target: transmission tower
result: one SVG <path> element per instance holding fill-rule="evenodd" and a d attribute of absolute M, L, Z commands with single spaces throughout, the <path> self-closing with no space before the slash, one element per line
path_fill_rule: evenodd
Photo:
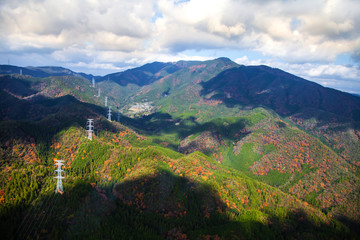
<path fill-rule="evenodd" d="M 112 113 L 111 106 L 108 107 L 108 108 L 108 110 L 107 117 L 110 122 L 111 120 Z"/>
<path fill-rule="evenodd" d="M 92 87 L 95 88 L 95 80 L 93 76 L 92 81 Z"/>
<path fill-rule="evenodd" d="M 93 119 L 89 119 L 88 118 L 87 123 L 88 139 L 91 140 L 92 140 L 93 128 L 94 128 L 93 123 Z"/>
<path fill-rule="evenodd" d="M 108 105 L 108 99 L 106 95 L 105 97 L 105 107 L 109 106 Z"/>
<path fill-rule="evenodd" d="M 63 194 L 63 190 L 62 179 L 66 178 L 62 176 L 61 173 L 65 171 L 60 168 L 64 165 L 63 162 L 65 161 L 61 160 L 57 160 L 55 164 L 58 167 L 57 170 L 54 170 L 57 172 L 57 176 L 53 178 L 56 178 L 57 180 L 57 186 L 55 192 L 56 193 L 58 193 Z"/>

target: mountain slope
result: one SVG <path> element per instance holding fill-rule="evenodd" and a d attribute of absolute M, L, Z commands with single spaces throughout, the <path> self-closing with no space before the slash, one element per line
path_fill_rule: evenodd
<path fill-rule="evenodd" d="M 263 238 L 334 238 L 341 239 L 354 237 L 360 223 L 359 168 L 360 130 L 357 124 L 358 98 L 326 88 L 281 71 L 263 66 L 251 67 L 240 66 L 226 58 L 202 62 L 153 63 L 127 72 L 114 74 L 118 82 L 106 77 L 96 85 L 101 88 L 101 96 L 97 98 L 97 90 L 89 86 L 87 79 L 71 76 L 54 76 L 38 78 L 25 75 L 1 76 L 0 169 L 0 214 L 2 227 L 9 237 L 26 238 L 29 234 L 22 226 L 32 222 L 39 227 L 29 227 L 30 238 L 115 238 L 120 234 L 129 238 L 208 238 L 232 239 L 241 235 L 244 239 Z M 153 114 L 133 118 L 122 115 L 119 123 L 105 120 L 104 96 L 112 107 L 120 106 L 125 110 L 134 103 L 149 101 L 155 109 Z M 53 164 L 54 159 L 64 159 L 66 176 L 64 184 L 65 194 L 57 197 L 54 193 Z M 41 226 L 37 220 L 43 215 L 39 209 L 53 198 L 60 203 L 50 212 L 47 206 L 49 219 Z M 88 118 L 95 120 L 95 133 L 93 142 L 88 140 L 85 125 Z M 333 103 L 332 98 L 347 106 L 341 108 Z"/>
<path fill-rule="evenodd" d="M 251 67 L 240 66 L 240 67 L 225 71 L 220 74 L 206 83 L 202 83 L 203 88 L 201 92 L 202 95 L 212 94 L 211 99 L 217 99 L 229 104 L 236 104 L 260 106 L 266 106 L 272 109 L 281 115 L 286 116 L 292 115 L 296 113 L 305 113 L 313 109 L 325 111 L 329 113 L 336 114 L 340 119 L 345 118 L 352 121 L 360 121 L 360 99 L 349 94 L 323 87 L 317 84 L 300 78 L 277 69 L 270 68 L 265 66 L 249 66 Z"/>
<path fill-rule="evenodd" d="M 244 239 L 263 238 L 288 238 L 294 235 L 303 238 L 335 237 L 340 239 L 349 236 L 346 227 L 336 221 L 332 220 L 319 211 L 289 195 L 267 185 L 248 178 L 236 170 L 229 169 L 199 153 L 194 153 L 186 156 L 163 148 L 149 145 L 149 140 L 117 123 L 110 123 L 106 120 L 96 118 L 96 135 L 93 141 L 88 140 L 84 129 L 75 125 L 56 134 L 52 141 L 47 160 L 34 165 L 22 164 L 23 158 L 19 158 L 13 171 L 2 170 L 1 177 L 5 192 L 0 209 L 2 226 L 7 228 L 6 237 L 10 237 L 14 234 L 19 238 L 27 236 L 45 238 L 81 238 L 88 237 L 117 239 L 119 235 L 129 238 L 142 238 L 146 237 L 159 238 L 186 238 L 195 239 L 208 236 L 230 239 L 241 235 Z M 57 196 L 52 194 L 55 186 L 50 160 L 64 158 L 66 177 L 64 184 L 65 194 Z M 54 201 L 58 203 L 53 207 L 45 207 L 46 220 L 42 221 L 42 217 L 39 212 L 40 206 Z M 20 227 L 24 220 L 31 224 L 30 231 Z M 13 191 L 15 184 L 19 186 L 17 191 Z M 21 177 L 24 172 L 27 177 Z M 29 185 L 32 193 L 30 197 Z M 27 215 L 30 210 L 33 214 Z"/>
<path fill-rule="evenodd" d="M 189 103 L 177 103 L 190 96 L 198 95 L 198 89 L 192 89 L 193 87 L 198 88 L 198 83 L 203 80 L 212 78 L 222 71 L 229 68 L 239 66 L 225 57 L 217 59 L 203 62 L 195 61 L 181 61 L 174 63 L 156 63 L 148 64 L 138 68 L 128 70 L 120 73 L 116 73 L 104 78 L 98 85 L 102 90 L 111 100 L 113 105 L 119 104 L 125 113 L 136 102 L 152 101 L 155 105 L 163 111 L 167 111 L 166 107 L 172 108 L 175 105 L 179 107 L 183 105 L 188 107 Z"/>
<path fill-rule="evenodd" d="M 180 69 L 180 66 L 172 63 L 168 63 L 154 62 L 155 63 L 144 64 L 146 65 L 136 68 L 127 70 L 123 72 L 115 73 L 107 75 L 102 78 L 104 80 L 110 79 L 120 85 L 125 86 L 128 84 L 135 84 L 139 86 L 142 86 L 150 84 L 155 81 L 159 79 L 165 75 L 170 74 Z"/>
<path fill-rule="evenodd" d="M 20 67 L 9 65 L 0 65 L 0 74 L 3 75 L 20 74 L 20 72 L 24 75 L 29 75 L 29 76 L 41 78 L 53 76 L 69 76 L 82 77 L 86 79 L 90 80 L 94 77 L 96 79 L 100 77 L 82 73 L 77 73 L 65 68 L 61 67 L 50 66 L 36 67 Z"/>
<path fill-rule="evenodd" d="M 95 97 L 97 91 L 89 85 L 88 79 L 70 76 L 55 76 L 43 78 L 37 78 L 26 76 L 17 76 L 11 77 L 6 75 L 4 76 L 0 76 L 0 88 L 1 86 L 0 94 L 2 98 L 0 104 L 2 108 L 2 111 L 6 111 L 14 117 L 7 116 L 11 119 L 19 119 L 13 115 L 18 111 L 27 112 L 31 110 L 27 107 L 20 107 L 16 105 L 28 105 L 32 102 L 36 102 L 45 99 L 65 96 L 69 95 L 74 97 L 81 101 L 100 105 L 103 103 L 101 99 Z M 39 113 L 33 112 L 34 116 Z M 4 112 L 3 117 L 6 115 Z"/>
<path fill-rule="evenodd" d="M 137 125 L 150 136 L 156 134 L 167 136 L 164 145 L 178 146 L 178 150 L 187 153 L 195 151 L 201 151 L 220 160 L 224 159 L 225 163 L 244 172 L 250 177 L 272 184 L 310 203 L 339 218 L 345 216 L 351 221 L 358 222 L 359 208 L 359 173 L 358 164 L 360 160 L 357 149 L 360 145 L 356 126 L 360 105 L 359 99 L 349 94 L 326 88 L 279 70 L 263 66 L 253 67 L 238 66 L 229 64 L 218 67 L 223 59 L 204 62 L 180 70 L 153 83 L 141 88 L 134 101 L 153 101 L 160 110 L 171 115 L 163 119 L 154 116 L 149 118 L 149 124 Z M 235 120 L 215 119 L 219 116 L 252 116 L 248 109 L 263 106 L 278 113 L 281 117 L 266 110 L 262 120 L 253 124 L 246 121 L 239 125 L 234 125 Z M 321 141 L 298 129 L 294 125 L 288 126 L 282 120 L 291 121 L 303 128 L 300 121 L 313 121 L 313 131 Z M 320 129 L 329 129 L 330 122 L 332 127 L 330 133 L 334 135 L 324 140 L 319 132 Z M 345 146 L 338 140 L 339 136 L 349 144 Z M 232 136 L 227 135 L 226 131 L 233 132 Z M 246 168 L 243 161 L 249 161 Z M 232 150 L 231 141 L 236 145 Z M 209 123 L 213 119 L 219 123 Z M 351 211 L 345 210 L 354 205 Z"/>
<path fill-rule="evenodd" d="M 153 101 L 160 111 L 172 114 L 179 115 L 191 112 L 195 114 L 197 110 L 195 105 L 201 104 L 201 96 L 199 95 L 201 88 L 200 82 L 209 80 L 225 70 L 238 66 L 237 64 L 226 58 L 221 58 L 202 62 L 196 62 L 172 74 L 170 74 L 149 85 L 142 87 L 133 98 L 133 101 Z M 191 110 L 189 109 L 195 106 L 195 109 Z"/>

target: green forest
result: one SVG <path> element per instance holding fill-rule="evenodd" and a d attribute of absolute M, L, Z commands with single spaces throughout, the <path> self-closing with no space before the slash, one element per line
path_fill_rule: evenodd
<path fill-rule="evenodd" d="M 254 100 L 246 104 L 235 97 L 225 99 L 209 87 L 224 71 L 238 66 L 234 63 L 219 59 L 205 62 L 189 62 L 183 67 L 176 70 L 166 65 L 158 73 L 159 78 L 145 85 L 121 85 L 115 81 L 105 80 L 96 84 L 103 94 L 99 98 L 97 88 L 93 88 L 87 79 L 73 76 L 40 77 L 24 75 L 0 75 L 0 226 L 3 239 L 359 239 L 360 211 L 360 126 L 358 119 L 344 119 L 340 115 L 325 108 L 283 113 L 296 107 L 259 104 Z M 64 160 L 62 176 L 63 193 L 57 192 L 56 165 L 57 160 Z M 128 114 L 134 103 L 150 103 L 153 111 Z M 106 118 L 107 110 L 103 99 L 106 95 L 109 99 L 108 103 L 114 109 L 112 122 Z M 93 140 L 88 139 L 87 121 L 94 118 Z M 121 112 L 120 121 L 116 121 L 117 110 Z"/>

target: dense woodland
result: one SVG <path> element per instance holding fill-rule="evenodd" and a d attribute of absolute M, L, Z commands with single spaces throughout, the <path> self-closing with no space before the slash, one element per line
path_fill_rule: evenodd
<path fill-rule="evenodd" d="M 156 63 L 152 69 L 152 64 L 124 73 L 107 76 L 93 88 L 88 80 L 79 76 L 58 76 L 0 75 L 1 96 L 0 109 L 0 205 L 1 231 L 5 239 L 252 239 L 355 239 L 359 238 L 360 212 L 360 130 L 357 117 L 344 119 L 344 115 L 326 109 L 299 111 L 284 116 L 285 107 L 279 110 L 257 102 L 246 102 L 251 98 L 243 98 L 226 88 L 222 94 L 209 91 L 222 72 L 238 66 L 225 58 L 204 62 L 183 62 L 177 65 Z M 151 102 L 156 109 L 154 113 L 129 117 L 124 112 L 134 102 Z M 56 193 L 55 164 L 56 160 L 64 160 L 64 194 Z M 123 111 L 119 122 L 105 119 L 104 95 L 108 96 L 110 105 Z M 88 139 L 86 124 L 88 118 L 94 119 L 93 141 Z M 344 101 L 358 102 L 347 95 Z M 102 88 L 102 94 L 99 98 L 97 88 Z"/>

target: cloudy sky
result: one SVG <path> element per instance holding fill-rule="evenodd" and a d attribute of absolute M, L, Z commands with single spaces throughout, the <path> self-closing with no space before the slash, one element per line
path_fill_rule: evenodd
<path fill-rule="evenodd" d="M 8 64 L 22 66 L 38 66 L 53 65 L 66 67 L 73 70 L 100 75 L 120 71 L 154 61 L 205 60 L 220 57 L 227 57 L 238 63 L 246 65 L 258 65 L 263 64 L 279 68 L 326 86 L 350 92 L 360 93 L 360 0 L 354 0 L 60 0 L 0 0 L 0 64 Z"/>

